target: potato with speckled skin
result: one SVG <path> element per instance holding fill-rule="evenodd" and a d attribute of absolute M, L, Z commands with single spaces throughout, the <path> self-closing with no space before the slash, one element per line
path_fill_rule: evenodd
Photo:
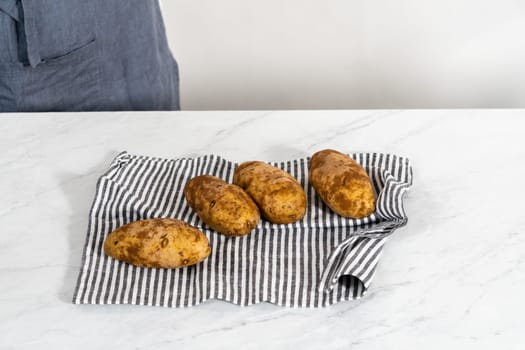
<path fill-rule="evenodd" d="M 140 267 L 163 268 L 178 268 L 196 264 L 206 259 L 212 253 L 207 236 L 196 228 L 180 220 L 167 218 L 157 218 L 132 222 L 118 228 L 107 236 L 104 242 L 104 253 L 114 258 Z"/>
<path fill-rule="evenodd" d="M 282 224 L 292 223 L 303 218 L 305 214 L 307 205 L 307 200 L 306 195 L 302 187 L 294 177 L 285 171 L 266 163 L 258 161 L 251 161 L 240 164 L 235 171 L 234 176 L 233 183 L 243 188 L 254 200 L 257 204 L 264 218 L 273 223 Z"/>
<path fill-rule="evenodd" d="M 375 197 L 371 181 L 365 170 L 349 156 L 334 150 L 327 149 L 318 152 L 313 155 L 311 159 L 309 171 L 309 181 L 326 205 L 339 215 L 351 218 L 362 218 L 372 214 L 375 210 Z"/>
<path fill-rule="evenodd" d="M 260 220 L 260 214 L 256 205 L 248 194 L 239 187 L 228 183 L 218 177 L 207 175 L 203 175 L 192 178 L 187 184 L 184 191 L 187 202 L 190 206 L 205 223 L 213 229 L 220 233 L 231 236 L 242 236 L 247 234 L 252 231 Z"/>

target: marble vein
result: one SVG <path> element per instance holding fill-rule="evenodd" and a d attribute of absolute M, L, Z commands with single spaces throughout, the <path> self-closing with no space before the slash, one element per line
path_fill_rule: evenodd
<path fill-rule="evenodd" d="M 315 142 L 307 143 L 306 151 L 312 151 L 319 147 L 319 146 L 324 145 L 342 136 L 348 136 L 354 131 L 361 130 L 371 125 L 381 119 L 394 114 L 391 112 L 387 113 L 383 112 L 379 112 L 375 111 L 377 112 L 373 112 L 353 121 L 344 123 L 334 128 L 324 132 L 321 138 L 316 138 Z M 313 135 L 309 134 L 307 138 L 311 139 Z M 298 157 L 299 155 L 295 156 Z"/>

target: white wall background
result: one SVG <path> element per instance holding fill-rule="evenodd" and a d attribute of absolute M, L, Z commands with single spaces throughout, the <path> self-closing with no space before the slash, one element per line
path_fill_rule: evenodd
<path fill-rule="evenodd" d="M 525 107 L 525 0 L 298 0 L 164 0 L 162 5 L 171 48 L 180 65 L 182 109 L 303 109 L 370 108 Z"/>

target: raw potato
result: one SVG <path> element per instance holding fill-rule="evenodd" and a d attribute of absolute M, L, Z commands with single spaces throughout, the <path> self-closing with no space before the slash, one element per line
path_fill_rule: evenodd
<path fill-rule="evenodd" d="M 206 175 L 201 175 L 190 180 L 187 184 L 184 191 L 186 199 L 190 206 L 205 223 L 213 229 L 225 235 L 238 236 L 246 235 L 255 228 L 260 219 L 260 214 L 256 205 L 247 193 L 244 192 L 240 187 L 227 183 L 218 177 Z"/>
<path fill-rule="evenodd" d="M 339 215 L 351 218 L 362 218 L 372 214 L 375 210 L 375 197 L 371 181 L 366 172 L 360 165 L 347 155 L 334 150 L 327 149 L 318 152 L 312 155 L 309 172 L 309 180 L 312 185 L 326 205 Z"/>
<path fill-rule="evenodd" d="M 204 260 L 210 255 L 211 249 L 207 237 L 199 230 L 180 220 L 167 218 L 158 218 L 137 221 L 121 226 L 107 236 L 104 243 L 104 253 L 116 259 L 141 267 L 164 268 L 177 268 L 196 264 Z"/>
<path fill-rule="evenodd" d="M 244 189 L 254 200 L 257 204 L 262 214 L 265 218 L 273 223 L 282 224 L 286 224 L 294 222 L 304 217 L 306 211 L 307 203 L 306 195 L 302 187 L 294 177 L 285 171 L 260 161 L 253 161 L 240 164 L 234 174 L 233 182 Z"/>

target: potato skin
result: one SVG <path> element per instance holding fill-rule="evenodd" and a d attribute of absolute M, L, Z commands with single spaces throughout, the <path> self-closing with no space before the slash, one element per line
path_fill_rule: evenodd
<path fill-rule="evenodd" d="M 306 212 L 307 202 L 306 195 L 302 187 L 294 177 L 285 171 L 266 163 L 258 161 L 251 161 L 240 164 L 235 171 L 234 176 L 233 183 L 241 187 L 252 197 L 259 207 L 264 218 L 273 223 L 282 224 L 286 224 L 294 222 L 303 218 Z"/>
<path fill-rule="evenodd" d="M 192 178 L 187 184 L 184 191 L 186 199 L 189 205 L 206 224 L 218 232 L 226 235 L 235 236 L 242 236 L 247 234 L 252 231 L 260 220 L 260 215 L 259 210 L 248 194 L 243 191 L 240 187 L 227 183 L 223 180 L 217 177 L 208 175 L 203 175 Z"/>
<path fill-rule="evenodd" d="M 178 268 L 196 264 L 207 258 L 212 251 L 206 236 L 196 228 L 180 220 L 168 218 L 157 218 L 136 221 L 129 223 L 118 228 L 109 234 L 104 241 L 104 253 L 114 258 L 140 267 L 163 268 Z"/>
<path fill-rule="evenodd" d="M 311 158 L 309 173 L 309 181 L 326 205 L 339 215 L 351 218 L 362 218 L 372 214 L 375 210 L 375 198 L 372 184 L 365 170 L 349 156 L 334 150 L 327 149 L 315 153 Z"/>

